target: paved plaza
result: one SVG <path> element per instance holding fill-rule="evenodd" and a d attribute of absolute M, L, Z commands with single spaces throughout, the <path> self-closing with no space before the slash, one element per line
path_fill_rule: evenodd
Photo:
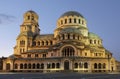
<path fill-rule="evenodd" d="M 120 74 L 88 74 L 74 73 L 1 73 L 0 75 L 0 79 L 120 79 Z"/>

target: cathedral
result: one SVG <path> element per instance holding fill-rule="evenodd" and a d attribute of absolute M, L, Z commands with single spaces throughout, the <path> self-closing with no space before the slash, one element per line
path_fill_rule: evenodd
<path fill-rule="evenodd" d="M 64 13 L 59 17 L 57 21 L 55 30 L 54 30 L 53 34 L 41 34 L 40 31 L 39 22 L 38 24 L 39 17 L 37 13 L 31 10 L 26 12 L 25 12 L 23 16 L 23 21 L 21 25 L 20 26 L 20 32 L 17 37 L 16 40 L 16 44 L 14 47 L 14 54 L 9 56 L 9 57 L 3 59 L 3 71 L 7 71 L 24 72 L 50 72 L 72 71 L 75 72 L 86 72 L 109 72 L 116 71 L 116 61 L 114 57 L 113 59 L 112 53 L 103 46 L 102 41 L 102 40 L 97 34 L 90 32 L 87 26 L 87 22 L 83 15 L 82 16 L 79 12 L 73 11 L 69 11 Z"/>

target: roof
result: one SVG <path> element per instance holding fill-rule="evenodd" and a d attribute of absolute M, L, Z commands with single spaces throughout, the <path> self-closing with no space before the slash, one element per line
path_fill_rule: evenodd
<path fill-rule="evenodd" d="M 60 18 L 66 16 L 76 16 L 84 18 L 79 12 L 73 11 L 69 11 L 67 12 L 66 12 L 60 16 Z"/>
<path fill-rule="evenodd" d="M 48 49 L 36 49 L 34 50 L 29 50 L 26 52 L 33 53 L 47 53 L 48 51 Z"/>
<path fill-rule="evenodd" d="M 89 39 L 90 38 L 101 39 L 97 34 L 90 32 L 88 34 Z"/>
<path fill-rule="evenodd" d="M 77 28 L 66 28 L 62 29 L 59 33 L 61 34 L 68 33 L 74 33 L 81 34 L 81 31 Z"/>
<path fill-rule="evenodd" d="M 37 39 L 50 39 L 54 38 L 54 34 L 44 34 L 42 35 L 38 35 L 34 38 Z"/>

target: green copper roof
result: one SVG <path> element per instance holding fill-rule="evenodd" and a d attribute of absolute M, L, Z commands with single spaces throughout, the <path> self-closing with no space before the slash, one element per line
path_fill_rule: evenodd
<path fill-rule="evenodd" d="M 81 31 L 77 28 L 66 28 L 62 29 L 59 33 L 61 34 L 66 33 L 74 33 L 81 34 Z"/>
<path fill-rule="evenodd" d="M 90 38 L 101 39 L 97 34 L 90 32 L 89 31 L 88 37 Z"/>

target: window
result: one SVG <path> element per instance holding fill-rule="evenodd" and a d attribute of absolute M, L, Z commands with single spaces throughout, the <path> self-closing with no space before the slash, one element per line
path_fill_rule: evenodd
<path fill-rule="evenodd" d="M 76 18 L 74 18 L 74 23 L 76 23 Z"/>
<path fill-rule="evenodd" d="M 92 40 L 90 40 L 90 44 L 92 44 Z"/>
<path fill-rule="evenodd" d="M 70 56 L 74 56 L 75 51 L 74 48 L 73 48 L 69 46 L 64 48 L 63 47 L 62 54 L 64 57 Z"/>
<path fill-rule="evenodd" d="M 34 70 L 35 68 L 35 64 L 34 63 L 32 67 L 33 67 Z"/>
<path fill-rule="evenodd" d="M 50 45 L 54 44 L 52 43 L 54 42 L 50 41 Z"/>
<path fill-rule="evenodd" d="M 72 22 L 70 17 L 69 22 L 70 24 Z"/>
<path fill-rule="evenodd" d="M 18 69 L 18 64 L 15 64 L 15 69 Z"/>
<path fill-rule="evenodd" d="M 28 16 L 28 20 L 30 20 L 30 16 Z"/>
<path fill-rule="evenodd" d="M 84 21 L 82 19 L 82 24 L 84 24 Z"/>
<path fill-rule="evenodd" d="M 47 68 L 49 69 L 51 64 L 49 63 L 47 63 Z"/>
<path fill-rule="evenodd" d="M 101 63 L 99 63 L 98 66 L 99 69 L 101 69 Z"/>
<path fill-rule="evenodd" d="M 81 21 L 79 18 L 79 25 Z"/>
<path fill-rule="evenodd" d="M 55 68 L 55 63 L 52 63 L 52 68 Z"/>
<path fill-rule="evenodd" d="M 21 46 L 24 46 L 25 45 L 25 41 L 23 40 L 21 40 L 20 43 Z"/>
<path fill-rule="evenodd" d="M 28 67 L 30 70 L 31 68 L 31 64 L 29 62 Z"/>
<path fill-rule="evenodd" d="M 24 69 L 27 69 L 27 64 L 25 62 L 24 66 Z"/>
<path fill-rule="evenodd" d="M 20 64 L 20 69 L 23 69 L 23 64 Z"/>
<path fill-rule="evenodd" d="M 31 58 L 31 54 L 28 54 L 28 57 Z"/>
<path fill-rule="evenodd" d="M 56 63 L 56 68 L 60 68 L 60 63 Z"/>
<path fill-rule="evenodd" d="M 38 54 L 35 54 L 35 58 L 38 58 Z"/>
<path fill-rule="evenodd" d="M 51 53 L 51 56 L 53 56 L 53 53 Z"/>
<path fill-rule="evenodd" d="M 97 63 L 94 64 L 94 69 L 97 69 Z"/>
<path fill-rule="evenodd" d="M 87 56 L 87 53 L 85 53 L 85 56 Z"/>
<path fill-rule="evenodd" d="M 106 64 L 104 62 L 103 64 L 103 69 L 107 68 L 106 67 Z"/>
<path fill-rule="evenodd" d="M 33 45 L 34 46 L 36 46 L 36 42 L 34 40 Z"/>
<path fill-rule="evenodd" d="M 78 68 L 78 63 L 75 63 L 74 66 L 74 68 Z"/>
<path fill-rule="evenodd" d="M 32 16 L 32 20 L 34 20 L 34 16 Z"/>
<path fill-rule="evenodd" d="M 68 39 L 70 39 L 70 34 L 68 34 Z"/>
<path fill-rule="evenodd" d="M 38 45 L 40 45 L 40 42 L 38 40 Z"/>
<path fill-rule="evenodd" d="M 46 45 L 48 45 L 48 41 L 46 41 Z"/>
<path fill-rule="evenodd" d="M 84 68 L 88 68 L 88 63 L 86 63 L 88 62 L 84 63 Z"/>
<path fill-rule="evenodd" d="M 42 57 L 45 58 L 46 58 L 46 54 L 43 54 Z"/>
<path fill-rule="evenodd" d="M 61 24 L 63 24 L 63 20 L 61 20 Z"/>
<path fill-rule="evenodd" d="M 65 25 L 67 23 L 67 19 L 65 19 Z"/>

